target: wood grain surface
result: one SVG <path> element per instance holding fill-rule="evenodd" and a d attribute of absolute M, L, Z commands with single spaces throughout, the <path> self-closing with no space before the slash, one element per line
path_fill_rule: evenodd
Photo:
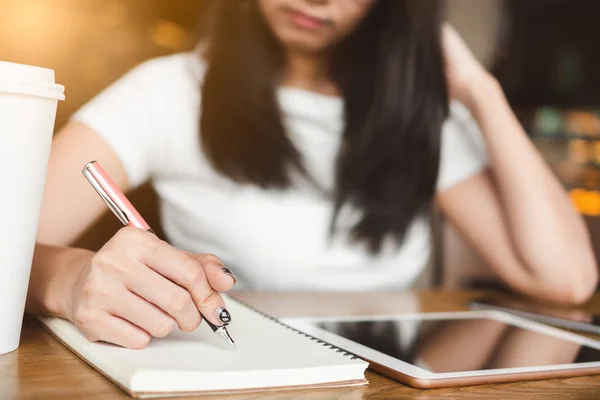
<path fill-rule="evenodd" d="M 128 396 L 59 343 L 32 316 L 25 316 L 20 348 L 12 353 L 0 356 L 0 400 L 95 399 L 109 400 L 130 398 Z M 368 370 L 369 385 L 365 387 L 306 391 L 275 392 L 222 396 L 198 396 L 203 400 L 223 399 L 236 400 L 249 399 L 291 399 L 295 400 L 330 399 L 350 400 L 361 399 L 397 399 L 401 398 L 422 399 L 538 399 L 547 400 L 557 398 L 580 399 L 600 399 L 600 377 L 586 377 L 432 390 L 421 390 L 410 388 Z M 401 293 L 324 294 L 302 293 L 283 294 L 273 293 L 235 293 L 234 296 L 273 316 L 308 316 L 382 314 L 404 312 L 458 311 L 465 310 L 465 302 L 483 293 L 469 292 L 420 291 Z M 596 295 L 585 308 L 591 311 L 600 312 L 600 295 Z"/>

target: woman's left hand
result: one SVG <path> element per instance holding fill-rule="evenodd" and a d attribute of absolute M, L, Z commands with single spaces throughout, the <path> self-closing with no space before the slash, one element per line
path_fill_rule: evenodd
<path fill-rule="evenodd" d="M 449 91 L 449 95 L 462 103 L 472 110 L 473 108 L 475 91 L 479 82 L 491 79 L 491 76 L 479 61 L 475 57 L 462 38 L 456 30 L 450 24 L 444 24 L 442 28 L 442 35 L 444 52 L 446 63 L 446 73 Z"/>

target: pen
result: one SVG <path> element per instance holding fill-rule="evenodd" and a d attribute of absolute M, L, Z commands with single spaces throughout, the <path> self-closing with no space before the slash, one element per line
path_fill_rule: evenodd
<path fill-rule="evenodd" d="M 123 225 L 130 226 L 145 230 L 153 234 L 154 232 L 113 181 L 96 160 L 86 164 L 82 172 L 85 177 L 108 207 L 123 224 Z M 223 338 L 233 349 L 238 349 L 226 328 L 228 322 L 221 326 L 217 326 L 211 323 L 208 319 L 204 318 L 206 322 L 214 332 Z"/>

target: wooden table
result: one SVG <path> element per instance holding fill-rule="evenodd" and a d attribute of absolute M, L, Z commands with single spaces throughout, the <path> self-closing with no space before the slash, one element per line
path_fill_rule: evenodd
<path fill-rule="evenodd" d="M 104 400 L 125 399 L 129 397 L 55 340 L 34 318 L 27 316 L 25 320 L 20 348 L 14 352 L 0 357 L 0 400 L 25 399 L 100 399 Z M 218 397 L 234 400 L 245 399 L 339 399 L 350 400 L 367 398 L 380 399 L 414 398 L 419 399 L 439 398 L 444 399 L 464 398 L 507 399 L 549 399 L 558 398 L 581 399 L 600 399 L 600 377 L 588 377 L 432 390 L 427 391 L 412 389 L 368 370 L 369 385 L 357 388 L 261 393 Z M 388 293 L 338 294 L 334 295 L 298 293 L 284 295 L 272 293 L 238 293 L 233 295 L 274 316 L 301 316 L 348 315 L 428 311 L 457 311 L 465 309 L 465 302 L 482 293 L 470 292 L 450 292 L 420 291 L 405 293 Z M 597 295 L 586 308 L 591 311 L 600 312 L 600 295 Z M 211 400 L 215 397 L 200 396 L 204 400 Z"/>

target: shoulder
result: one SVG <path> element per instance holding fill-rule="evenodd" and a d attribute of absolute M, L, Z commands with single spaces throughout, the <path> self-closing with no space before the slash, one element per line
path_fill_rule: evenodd
<path fill-rule="evenodd" d="M 168 170 L 180 150 L 176 145 L 182 144 L 186 148 L 192 148 L 197 138 L 197 115 L 199 111 L 200 85 L 203 75 L 204 66 L 197 54 L 190 52 L 154 58 L 143 62 L 126 73 L 83 106 L 74 114 L 73 118 L 93 129 L 118 155 L 125 167 L 132 186 L 136 186 L 157 172 Z M 171 139 L 174 131 L 178 136 L 176 142 Z"/>
<path fill-rule="evenodd" d="M 483 169 L 488 163 L 488 158 L 485 143 L 478 124 L 467 107 L 454 99 L 450 104 L 449 115 L 442 128 L 440 165 L 438 181 L 438 191 L 444 191 L 467 179 Z"/>
<path fill-rule="evenodd" d="M 449 104 L 449 114 L 446 121 L 446 127 L 450 127 L 455 128 L 459 127 L 468 128 L 473 128 L 477 126 L 477 124 L 470 111 L 465 105 L 460 102 L 456 100 L 451 100 Z"/>
<path fill-rule="evenodd" d="M 456 100 L 451 100 L 449 107 L 449 113 L 442 129 L 442 146 L 456 144 L 460 143 L 465 145 L 469 143 L 474 146 L 481 146 L 483 138 L 478 124 L 468 108 L 464 105 Z"/>
<path fill-rule="evenodd" d="M 205 62 L 201 60 L 200 55 L 194 51 L 192 52 L 178 53 L 171 55 L 153 58 L 143 62 L 127 73 L 123 78 L 129 78 L 129 80 L 156 90 L 161 90 L 166 88 L 179 89 L 182 87 L 192 87 L 197 88 L 201 83 L 205 74 L 206 66 Z"/>
<path fill-rule="evenodd" d="M 165 119 L 176 117 L 181 113 L 188 113 L 199 101 L 201 82 L 203 78 L 205 67 L 198 54 L 194 52 L 188 52 L 153 58 L 139 64 L 112 83 L 87 103 L 77 112 L 75 116 L 90 115 L 97 115 L 103 119 L 118 114 L 124 115 L 125 121 L 132 123 L 141 119 L 150 120 L 158 118 Z"/>
<path fill-rule="evenodd" d="M 104 89 L 83 107 L 80 112 L 96 109 L 100 109 L 104 112 L 113 111 L 132 111 L 137 109 L 146 112 L 150 111 L 171 110 L 170 104 L 176 104 L 182 106 L 182 102 L 194 102 L 199 96 L 201 82 L 203 78 L 205 66 L 196 52 L 188 52 L 153 58 L 142 62 L 128 71 Z"/>

